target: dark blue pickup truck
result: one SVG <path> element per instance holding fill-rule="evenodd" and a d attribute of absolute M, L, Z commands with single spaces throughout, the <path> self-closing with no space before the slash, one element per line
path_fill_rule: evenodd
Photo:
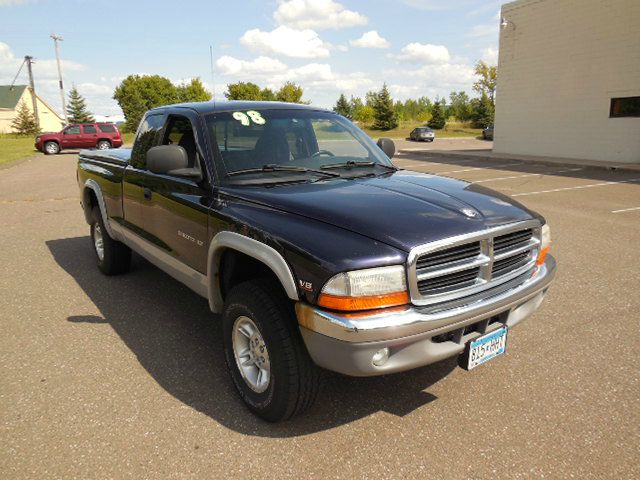
<path fill-rule="evenodd" d="M 268 102 L 211 102 L 167 106 L 151 110 L 142 118 L 132 150 L 83 151 L 80 155 L 77 175 L 85 217 L 90 227 L 98 268 L 108 276 L 128 271 L 133 250 L 208 300 L 212 312 L 220 313 L 227 366 L 239 394 L 252 411 L 271 422 L 286 419 L 308 408 L 317 396 L 320 367 L 354 376 L 382 375 L 423 366 L 456 355 L 462 368 L 471 369 L 505 352 L 507 332 L 539 307 L 556 270 L 556 262 L 550 254 L 550 230 L 542 217 L 502 194 L 463 181 L 397 169 L 390 160 L 396 151 L 391 139 L 380 139 L 377 144 L 349 121 L 334 113 L 308 106 Z"/>

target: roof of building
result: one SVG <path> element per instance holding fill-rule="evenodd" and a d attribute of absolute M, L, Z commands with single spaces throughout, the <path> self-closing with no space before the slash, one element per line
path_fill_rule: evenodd
<path fill-rule="evenodd" d="M 9 109 L 15 109 L 27 86 L 25 85 L 16 85 L 12 86 L 8 85 L 0 85 L 0 108 Z"/>

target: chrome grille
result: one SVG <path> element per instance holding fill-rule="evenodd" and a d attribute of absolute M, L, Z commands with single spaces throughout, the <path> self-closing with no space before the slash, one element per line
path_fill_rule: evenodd
<path fill-rule="evenodd" d="M 534 269 L 539 249 L 541 231 L 539 221 L 527 221 L 485 231 L 451 238 L 418 247 L 412 250 L 409 256 L 408 267 L 409 286 L 413 303 L 420 305 L 430 305 L 459 299 L 499 285 Z"/>

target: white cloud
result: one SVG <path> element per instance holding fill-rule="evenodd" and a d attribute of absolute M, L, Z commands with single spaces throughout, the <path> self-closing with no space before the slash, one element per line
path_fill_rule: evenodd
<path fill-rule="evenodd" d="M 446 91 L 453 89 L 462 89 L 469 88 L 475 79 L 473 67 L 465 64 L 451 63 L 434 65 L 426 65 L 416 70 L 404 71 L 402 74 L 408 77 L 413 77 L 424 82 L 428 85 L 437 87 Z"/>
<path fill-rule="evenodd" d="M 490 36 L 498 36 L 499 30 L 499 22 L 493 23 L 476 25 L 470 29 L 466 36 L 474 38 Z"/>
<path fill-rule="evenodd" d="M 311 58 L 328 57 L 330 54 L 329 50 L 330 46 L 321 40 L 316 32 L 310 29 L 298 30 L 285 26 L 281 26 L 270 32 L 266 32 L 259 29 L 253 29 L 248 31 L 241 37 L 240 42 L 249 48 L 260 53 L 282 55 L 290 57 L 305 58 Z"/>
<path fill-rule="evenodd" d="M 413 63 L 447 63 L 450 59 L 450 55 L 448 50 L 445 46 L 428 44 L 414 43 L 410 43 L 402 48 L 398 58 L 403 61 Z"/>
<path fill-rule="evenodd" d="M 390 42 L 384 38 L 380 36 L 376 30 L 372 30 L 363 34 L 361 37 L 355 40 L 351 40 L 349 43 L 353 46 L 364 48 L 390 48 Z"/>
<path fill-rule="evenodd" d="M 260 75 L 264 75 L 278 73 L 286 71 L 287 67 L 285 64 L 276 59 L 264 56 L 262 56 L 250 61 L 241 60 L 230 56 L 223 56 L 217 59 L 216 65 L 223 75 L 239 75 L 243 76 Z"/>
<path fill-rule="evenodd" d="M 8 6 L 19 5 L 27 3 L 30 3 L 31 0 L 0 0 L 0 7 Z"/>
<path fill-rule="evenodd" d="M 481 58 L 487 63 L 491 65 L 497 65 L 498 61 L 498 49 L 491 46 L 489 46 L 483 50 Z"/>
<path fill-rule="evenodd" d="M 365 25 L 368 21 L 367 17 L 357 12 L 345 9 L 343 5 L 333 0 L 289 0 L 280 3 L 273 16 L 277 23 L 298 29 L 336 29 L 355 26 Z"/>

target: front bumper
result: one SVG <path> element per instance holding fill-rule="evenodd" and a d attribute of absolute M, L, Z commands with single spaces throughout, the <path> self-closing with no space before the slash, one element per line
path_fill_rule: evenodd
<path fill-rule="evenodd" d="M 351 376 L 372 376 L 403 371 L 429 364 L 462 353 L 467 342 L 485 333 L 506 325 L 512 327 L 532 314 L 540 305 L 556 272 L 556 261 L 548 254 L 545 263 L 531 276 L 509 290 L 452 308 L 438 310 L 433 307 L 409 307 L 401 309 L 390 309 L 381 313 L 358 315 L 329 312 L 300 302 L 296 304 L 296 312 L 302 335 L 311 357 L 319 366 Z M 383 365 L 373 365 L 372 358 L 376 352 L 385 347 L 389 349 L 389 358 Z"/>

